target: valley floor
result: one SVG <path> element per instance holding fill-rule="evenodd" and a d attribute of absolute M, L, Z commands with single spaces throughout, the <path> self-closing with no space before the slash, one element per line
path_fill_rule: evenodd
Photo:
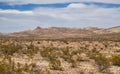
<path fill-rule="evenodd" d="M 0 39 L 0 74 L 120 74 L 120 41 L 69 41 L 55 40 L 56 41 L 49 40 L 6 40 L 2 39 L 1 41 Z"/>

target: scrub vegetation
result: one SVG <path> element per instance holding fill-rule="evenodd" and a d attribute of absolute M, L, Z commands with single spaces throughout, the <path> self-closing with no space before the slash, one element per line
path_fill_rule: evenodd
<path fill-rule="evenodd" d="M 120 41 L 112 41 L 106 40 L 108 41 L 102 40 L 97 41 L 95 40 L 71 40 L 73 39 L 67 40 L 43 40 L 25 39 L 21 40 L 11 39 L 1 39 L 0 42 L 0 74 L 120 74 Z"/>

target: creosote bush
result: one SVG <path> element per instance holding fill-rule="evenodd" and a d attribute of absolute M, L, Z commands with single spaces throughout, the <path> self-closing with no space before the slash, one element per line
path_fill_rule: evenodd
<path fill-rule="evenodd" d="M 93 71 L 97 71 L 98 68 L 99 72 L 97 73 L 104 72 L 103 74 L 113 74 L 111 68 L 109 69 L 109 67 L 114 65 L 117 69 L 120 65 L 120 57 L 118 56 L 119 54 L 119 42 L 118 41 L 116 46 L 113 41 L 108 42 L 90 41 L 81 41 L 75 40 L 67 41 L 65 38 L 66 42 L 60 42 L 60 40 L 55 41 L 43 40 L 45 41 L 39 40 L 22 40 L 22 38 L 20 42 L 19 40 L 13 42 L 12 40 L 1 41 L 0 43 L 0 74 L 61 74 L 65 73 L 69 71 L 69 72 L 73 73 L 73 70 L 77 71 L 75 73 L 79 72 L 78 71 L 79 68 L 82 71 L 78 74 L 84 74 L 88 72 L 85 72 L 83 66 L 88 64 L 86 71 L 87 71 L 91 70 L 93 67 L 95 70 L 88 73 L 91 74 L 96 73 Z M 117 55 L 117 56 L 115 56 L 109 57 L 113 54 L 108 54 L 112 52 L 112 51 L 114 51 L 114 54 L 112 55 Z M 115 49 L 118 47 L 117 51 L 116 49 L 115 51 L 113 47 L 115 46 Z M 65 67 L 62 65 L 66 64 Z M 108 50 L 110 47 L 110 52 Z M 4 60 L 1 61 L 1 58 L 2 59 Z M 116 71 L 118 70 L 112 69 Z M 67 66 L 67 69 L 63 69 L 66 68 Z M 49 65 L 46 64 L 50 63 L 49 64 Z M 107 70 L 109 70 L 111 71 L 107 71 Z M 73 42 L 76 41 L 75 43 Z M 104 53 L 109 53 L 107 54 Z M 107 59 L 106 57 L 107 55 Z M 90 70 L 90 66 L 91 68 Z M 87 69 L 89 68 L 89 70 Z M 74 43 L 71 43 L 72 42 Z M 93 65 L 94 64 L 96 65 Z"/>
<path fill-rule="evenodd" d="M 95 49 L 94 49 L 90 51 L 86 54 L 88 55 L 90 59 L 94 59 L 98 56 L 96 55 L 99 55 L 99 52 Z"/>
<path fill-rule="evenodd" d="M 66 46 L 66 48 L 62 50 L 63 54 L 62 57 L 65 61 L 70 62 L 71 62 L 71 57 L 73 56 L 70 51 L 68 46 L 67 48 Z"/>
<path fill-rule="evenodd" d="M 11 69 L 9 64 L 4 62 L 0 62 L 0 74 L 9 74 L 11 70 Z"/>
<path fill-rule="evenodd" d="M 22 64 L 18 62 L 19 63 L 16 63 L 12 60 L 10 56 L 5 57 L 1 62 L 0 60 L 0 74 L 27 74 L 25 73 L 29 74 L 43 74 L 43 73 L 37 66 L 37 65 L 33 63 L 29 64 Z M 49 72 L 48 74 L 50 74 Z M 42 73 L 41 73 L 41 72 L 42 72 Z"/>
<path fill-rule="evenodd" d="M 33 58 L 33 57 L 39 50 L 39 48 L 31 44 L 30 45 L 26 45 L 27 48 L 25 49 L 19 50 L 19 53 L 25 54 L 31 58 Z"/>
<path fill-rule="evenodd" d="M 36 74 L 52 74 L 50 70 L 51 69 L 46 68 L 44 69 L 40 69 L 40 72 Z"/>
<path fill-rule="evenodd" d="M 90 59 L 94 59 L 97 65 L 100 72 L 102 72 L 106 70 L 110 67 L 110 59 L 106 58 L 107 57 L 97 51 L 95 48 L 93 51 L 88 52 L 88 57 L 89 55 Z"/>
<path fill-rule="evenodd" d="M 120 56 L 112 56 L 111 61 L 113 64 L 113 65 L 120 66 Z"/>
<path fill-rule="evenodd" d="M 0 52 L 1 52 L 6 55 L 12 55 L 18 51 L 18 50 L 22 49 L 22 46 L 20 44 L 10 43 L 6 45 L 0 45 Z"/>
<path fill-rule="evenodd" d="M 53 59 L 55 60 L 50 60 L 49 65 L 50 69 L 55 70 L 63 70 L 61 66 L 61 61 L 59 60 Z"/>
<path fill-rule="evenodd" d="M 49 60 L 60 57 L 62 53 L 61 53 L 59 49 L 54 47 L 48 47 L 44 48 L 44 49 L 40 51 L 42 57 L 45 57 L 49 59 Z"/>
<path fill-rule="evenodd" d="M 23 74 L 21 68 L 20 70 L 20 66 L 16 65 L 14 61 L 12 61 L 10 56 L 5 57 L 1 62 L 0 60 L 0 74 Z"/>
<path fill-rule="evenodd" d="M 108 59 L 103 55 L 99 53 L 98 52 L 98 56 L 97 54 L 94 59 L 96 63 L 98 66 L 99 71 L 102 72 L 105 70 L 108 70 L 106 69 L 110 67 L 110 63 L 109 59 Z"/>
<path fill-rule="evenodd" d="M 72 63 L 71 67 L 73 68 L 76 68 L 78 65 L 76 60 L 71 60 L 71 65 Z"/>

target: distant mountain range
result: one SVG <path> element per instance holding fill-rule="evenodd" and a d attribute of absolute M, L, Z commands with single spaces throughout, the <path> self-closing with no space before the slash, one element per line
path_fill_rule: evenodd
<path fill-rule="evenodd" d="M 28 30 L 20 32 L 17 32 L 5 34 L 0 33 L 0 37 L 8 37 L 23 38 L 33 38 L 48 39 L 52 39 L 67 38 L 89 38 L 93 37 L 91 38 L 98 37 L 102 37 L 100 38 L 105 37 L 103 38 L 118 37 L 116 38 L 120 37 L 120 26 L 115 26 L 117 27 L 107 28 L 99 28 L 95 27 L 81 28 L 73 28 L 57 27 L 52 27 L 46 28 L 36 27 L 36 28 L 32 30 Z"/>

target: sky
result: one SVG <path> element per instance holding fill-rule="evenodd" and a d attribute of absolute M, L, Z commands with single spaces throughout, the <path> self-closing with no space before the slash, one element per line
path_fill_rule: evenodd
<path fill-rule="evenodd" d="M 38 26 L 45 28 L 48 27 L 66 27 L 77 28 L 92 27 L 109 28 L 109 27 L 120 26 L 120 0 L 0 0 L 0 32 L 4 33 L 17 32 L 30 29 L 33 29 Z"/>

